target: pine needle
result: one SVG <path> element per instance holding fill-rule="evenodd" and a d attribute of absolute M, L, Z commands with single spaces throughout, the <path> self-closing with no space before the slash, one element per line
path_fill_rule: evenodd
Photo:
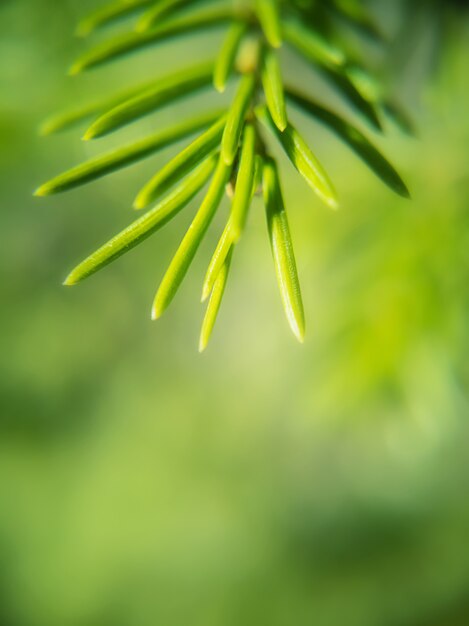
<path fill-rule="evenodd" d="M 225 125 L 226 117 L 224 116 L 218 120 L 206 131 L 196 139 L 186 148 L 170 161 L 154 176 L 150 180 L 142 189 L 137 196 L 134 202 L 134 209 L 141 209 L 146 207 L 179 180 L 189 172 L 209 154 L 215 150 L 219 144 L 223 131 Z"/>
<path fill-rule="evenodd" d="M 198 192 L 204 186 L 214 169 L 216 162 L 212 156 L 166 197 L 163 201 L 105 244 L 76 267 L 68 276 L 64 282 L 65 285 L 73 285 L 101 269 L 134 247 L 164 225 L 178 213 Z"/>
<path fill-rule="evenodd" d="M 321 199 L 325 203 L 331 208 L 335 209 L 338 205 L 337 195 L 328 176 L 323 167 L 307 145 L 302 137 L 293 125 L 289 124 L 283 133 L 278 130 L 273 121 L 268 110 L 265 106 L 256 107 L 256 115 L 266 128 L 268 128 L 278 139 L 290 160 L 299 173 L 301 174 L 308 184 Z"/>
<path fill-rule="evenodd" d="M 205 127 L 220 117 L 223 111 L 217 110 L 196 117 L 180 123 L 175 126 L 158 132 L 143 139 L 89 160 L 57 176 L 39 187 L 35 192 L 35 196 L 45 196 L 65 191 L 83 185 L 112 173 L 137 161 L 147 157 L 159 150 Z"/>
<path fill-rule="evenodd" d="M 231 248 L 227 255 L 217 276 L 213 287 L 207 307 L 202 326 L 199 343 L 199 353 L 204 352 L 208 345 L 216 322 L 225 290 L 233 253 L 233 248 Z"/>
<path fill-rule="evenodd" d="M 284 206 L 277 169 L 275 163 L 270 157 L 264 161 L 263 176 L 264 200 L 270 241 L 279 288 L 286 316 L 293 333 L 300 342 L 304 342 L 305 328 L 304 312 L 293 247 L 286 212 Z"/>
<path fill-rule="evenodd" d="M 215 64 L 213 81 L 216 89 L 222 94 L 225 90 L 227 82 L 235 66 L 236 60 L 240 45 L 247 31 L 247 25 L 242 22 L 234 22 L 231 26 L 227 34 Z"/>
<path fill-rule="evenodd" d="M 195 66 L 156 80 L 153 86 L 144 88 L 142 92 L 137 94 L 101 115 L 88 129 L 83 138 L 87 140 L 103 136 L 139 119 L 143 116 L 156 110 L 164 105 L 186 96 L 211 83 L 213 72 L 213 63 L 209 62 Z"/>
<path fill-rule="evenodd" d="M 255 161 L 256 131 L 254 125 L 247 124 L 244 131 L 240 160 L 230 220 L 232 241 L 236 243 L 239 239 L 244 229 L 249 208 L 252 198 L 253 185 L 255 174 Z"/>
<path fill-rule="evenodd" d="M 233 164 L 237 153 L 245 122 L 246 115 L 251 103 L 254 92 L 255 84 L 256 80 L 254 74 L 247 74 L 241 78 L 238 89 L 228 113 L 228 116 L 222 140 L 222 157 L 227 165 Z"/>
<path fill-rule="evenodd" d="M 283 132 L 287 125 L 287 115 L 285 103 L 283 83 L 278 56 L 272 49 L 266 48 L 263 55 L 261 76 L 267 105 L 273 120 L 278 129 Z"/>
<path fill-rule="evenodd" d="M 217 167 L 208 191 L 197 214 L 191 224 L 165 274 L 155 297 L 152 308 L 152 319 L 157 320 L 168 307 L 176 294 L 190 266 L 204 236 L 211 222 L 220 203 L 231 172 L 231 167 L 226 164 L 220 156 Z"/>

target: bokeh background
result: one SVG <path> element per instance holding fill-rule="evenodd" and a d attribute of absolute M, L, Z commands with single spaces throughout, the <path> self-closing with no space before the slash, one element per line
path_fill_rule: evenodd
<path fill-rule="evenodd" d="M 246 235 L 237 253 L 213 342 L 203 357 L 195 350 L 203 310 L 199 302 L 201 282 L 227 208 L 221 211 L 170 311 L 157 323 L 150 323 L 149 310 L 154 291 L 197 205 L 193 204 L 170 225 L 121 260 L 74 289 L 61 287 L 61 280 L 76 263 L 131 220 L 130 204 L 137 188 L 175 149 L 170 149 L 137 166 L 80 190 L 48 199 L 32 199 L 36 185 L 87 156 L 185 114 L 188 104 L 177 104 L 95 145 L 84 145 L 75 130 L 47 139 L 37 138 L 36 126 L 49 112 L 111 88 L 182 65 L 190 55 L 211 56 L 220 42 L 220 32 L 169 44 L 76 79 L 63 77 L 67 66 L 84 45 L 72 35 L 77 18 L 96 4 L 91 0 L 3 0 L 0 9 L 0 624 L 7 626 L 345 626 L 467 626 L 469 622 L 469 358 L 469 108 L 467 14 L 459 13 L 451 23 L 421 15 L 399 38 L 397 3 L 376 2 L 374 7 L 387 32 L 396 37 L 397 89 L 419 123 L 419 139 L 409 139 L 388 123 L 386 139 L 372 138 L 401 170 L 413 193 L 411 203 L 394 196 L 339 142 L 301 114 L 294 117 L 335 179 L 343 203 L 336 215 L 324 210 L 283 159 L 284 184 L 307 313 L 307 342 L 299 347 L 288 333 L 277 291 L 261 205 L 255 203 Z M 286 54 L 284 64 L 310 92 L 350 115 L 309 69 Z M 201 94 L 189 106 L 203 108 L 214 95 Z M 379 51 L 370 45 L 370 58 L 380 64 Z"/>

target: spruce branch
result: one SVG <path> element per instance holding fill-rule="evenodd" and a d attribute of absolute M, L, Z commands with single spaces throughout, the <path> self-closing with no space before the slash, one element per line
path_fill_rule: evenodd
<path fill-rule="evenodd" d="M 208 185 L 199 208 L 159 285 L 152 307 L 152 319 L 158 319 L 172 302 L 224 196 L 232 200 L 230 213 L 207 270 L 202 291 L 202 301 L 208 301 L 199 344 L 200 351 L 207 347 L 222 301 L 235 249 L 244 231 L 253 197 L 260 194 L 265 205 L 269 238 L 281 297 L 288 323 L 299 342 L 304 340 L 305 320 L 293 245 L 281 188 L 279 168 L 269 150 L 271 140 L 278 142 L 294 167 L 324 204 L 335 209 L 339 202 L 334 186 L 318 158 L 289 117 L 289 106 L 297 107 L 340 137 L 391 190 L 406 198 L 410 194 L 400 175 L 363 132 L 350 122 L 283 79 L 281 49 L 285 45 L 315 68 L 375 132 L 382 132 L 382 117 L 394 118 L 405 131 L 412 130 L 408 117 L 353 49 L 343 31 L 344 22 L 363 37 L 370 37 L 384 45 L 383 34 L 361 2 L 353 0 L 116 0 L 81 20 L 77 32 L 85 38 L 120 19 L 126 19 L 130 25 L 126 33 L 109 36 L 83 53 L 70 67 L 73 75 L 117 61 L 123 56 L 171 39 L 213 28 L 225 31 L 218 57 L 209 63 L 195 62 L 164 77 L 121 90 L 115 94 L 52 116 L 41 127 L 42 134 L 51 134 L 87 121 L 84 139 L 97 139 L 213 84 L 215 92 L 223 92 L 230 80 L 236 83 L 235 94 L 227 110 L 217 107 L 198 116 L 188 115 L 184 121 L 74 167 L 40 186 L 35 194 L 41 196 L 62 192 L 92 181 L 149 156 L 179 140 L 198 134 L 141 188 L 134 202 L 135 209 L 151 208 L 78 265 L 66 278 L 65 285 L 74 285 L 119 257 L 166 224 Z"/>

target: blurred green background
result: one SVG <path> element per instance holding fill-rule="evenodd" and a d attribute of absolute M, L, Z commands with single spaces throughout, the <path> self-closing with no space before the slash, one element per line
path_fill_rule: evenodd
<path fill-rule="evenodd" d="M 447 38 L 436 67 L 428 63 L 429 31 L 404 72 L 402 94 L 420 123 L 419 139 L 405 138 L 389 125 L 387 139 L 373 138 L 403 173 L 413 192 L 411 203 L 393 196 L 342 144 L 301 115 L 293 115 L 336 181 L 343 207 L 335 215 L 323 209 L 283 159 L 283 178 L 307 314 L 307 342 L 301 347 L 290 336 L 278 297 L 261 204 L 255 203 L 247 233 L 238 250 L 212 345 L 202 357 L 195 350 L 203 309 L 198 301 L 205 268 L 222 226 L 226 207 L 219 215 L 170 311 L 156 324 L 148 320 L 153 293 L 197 205 L 193 204 L 173 223 L 123 259 L 76 288 L 60 287 L 67 270 L 131 220 L 130 203 L 139 186 L 175 149 L 86 188 L 45 200 L 30 197 L 37 184 L 117 141 L 112 137 L 92 146 L 81 143 L 76 132 L 39 140 L 36 125 L 51 111 L 112 87 L 179 66 L 192 54 L 209 57 L 218 48 L 220 33 L 169 44 L 80 78 L 64 78 L 65 69 L 83 44 L 72 37 L 75 21 L 95 3 L 89 0 L 10 0 L 0 5 L 0 346 L 0 624 L 7 626 L 412 626 L 467 626 L 469 622 L 469 394 L 469 205 L 469 106 L 467 22 Z M 182 116 L 188 105 L 180 104 L 119 133 L 118 142 Z M 317 86 L 305 66 L 287 55 L 284 61 L 311 92 Z M 190 106 L 203 107 L 213 95 L 202 94 Z M 319 95 L 339 109 L 332 93 Z"/>

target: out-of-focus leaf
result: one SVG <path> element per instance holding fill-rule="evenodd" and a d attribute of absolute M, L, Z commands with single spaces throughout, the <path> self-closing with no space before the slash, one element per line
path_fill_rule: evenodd
<path fill-rule="evenodd" d="M 207 182 L 216 165 L 215 157 L 211 157 L 193 172 L 159 204 L 114 237 L 76 267 L 65 280 L 64 285 L 73 285 L 94 273 L 106 265 L 110 263 L 135 246 L 165 224 L 181 210 L 187 204 Z"/>
<path fill-rule="evenodd" d="M 76 31 L 78 36 L 84 37 L 88 35 L 98 28 L 115 20 L 143 9 L 145 7 L 151 5 L 154 0 L 120 0 L 99 8 L 82 19 L 79 23 Z"/>
<path fill-rule="evenodd" d="M 103 136 L 118 129 L 163 106 L 206 86 L 211 83 L 213 72 L 213 63 L 208 62 L 169 75 L 154 81 L 153 87 L 147 87 L 141 93 L 134 96 L 101 115 L 89 128 L 83 138 L 87 140 Z"/>
<path fill-rule="evenodd" d="M 93 116 L 109 110 L 140 93 L 142 93 L 154 86 L 155 81 L 153 80 L 139 84 L 117 93 L 99 100 L 81 105 L 75 108 L 59 112 L 51 116 L 42 123 L 39 129 L 39 133 L 44 136 L 68 129 Z"/>
<path fill-rule="evenodd" d="M 285 40 L 299 51 L 309 60 L 313 62 L 317 61 L 328 64 L 337 65 L 344 65 L 346 58 L 344 52 L 328 41 L 313 29 L 301 23 L 298 19 L 291 18 L 286 20 L 283 27 Z"/>
<path fill-rule="evenodd" d="M 376 130 L 382 131 L 381 123 L 375 107 L 359 90 L 348 75 L 345 67 L 341 67 L 342 64 L 332 63 L 330 59 L 325 58 L 326 53 L 324 49 L 321 54 L 317 45 L 313 46 L 309 40 L 310 35 L 310 31 L 293 21 L 295 31 L 289 24 L 286 29 L 287 39 L 299 53 L 303 55 L 308 61 L 312 61 L 324 76 L 358 112 L 362 114 Z"/>
<path fill-rule="evenodd" d="M 96 46 L 77 59 L 70 69 L 70 74 L 75 74 L 118 58 L 123 55 L 188 32 L 199 30 L 222 24 L 233 17 L 233 9 L 228 6 L 213 7 L 190 15 L 181 15 L 167 20 L 160 26 L 142 33 L 131 32 L 116 36 Z"/>
<path fill-rule="evenodd" d="M 319 68 L 325 77 L 342 95 L 371 125 L 376 131 L 382 131 L 382 127 L 377 110 L 373 103 L 366 99 L 346 74 L 323 65 Z"/>
<path fill-rule="evenodd" d="M 191 264 L 201 242 L 213 218 L 222 198 L 231 173 L 231 167 L 226 164 L 220 155 L 218 164 L 207 194 L 204 199 L 199 210 L 191 224 L 168 268 L 155 297 L 152 309 L 152 319 L 158 319 L 168 307 L 175 295 Z"/>
<path fill-rule="evenodd" d="M 270 45 L 278 49 L 282 44 L 282 25 L 278 0 L 256 0 L 255 5 L 257 16 L 262 27 L 265 36 Z"/>
<path fill-rule="evenodd" d="M 385 38 L 381 30 L 365 8 L 362 2 L 358 2 L 355 0 L 334 0 L 331 5 L 331 7 L 335 12 L 352 26 L 360 32 L 371 37 L 379 42 L 383 42 Z"/>
<path fill-rule="evenodd" d="M 273 121 L 268 110 L 265 106 L 260 106 L 256 108 L 256 116 L 278 139 L 292 163 L 297 170 L 304 178 L 309 185 L 322 200 L 331 208 L 337 208 L 338 204 L 337 196 L 332 184 L 326 172 L 318 160 L 311 151 L 302 137 L 290 122 L 283 133 L 278 130 Z"/>
<path fill-rule="evenodd" d="M 359 129 L 334 113 L 318 104 L 308 97 L 289 87 L 286 92 L 288 98 L 303 110 L 322 122 L 338 135 L 337 136 L 349 145 L 354 151 L 386 185 L 398 194 L 404 197 L 409 197 L 409 191 L 399 174 L 389 162 Z"/>
<path fill-rule="evenodd" d="M 270 48 L 265 48 L 262 61 L 262 81 L 267 104 L 273 120 L 279 130 L 282 131 L 286 128 L 287 122 L 287 115 L 286 111 L 283 84 L 278 55 L 275 51 Z"/>
<path fill-rule="evenodd" d="M 304 342 L 305 324 L 303 304 L 293 248 L 287 217 L 283 201 L 277 168 L 274 161 L 269 158 L 264 161 L 263 174 L 263 189 L 269 235 L 279 289 L 286 316 L 292 331 L 300 342 Z"/>
<path fill-rule="evenodd" d="M 145 138 L 89 160 L 59 175 L 40 186 L 35 195 L 42 196 L 49 195 L 68 190 L 87 183 L 104 176 L 144 158 L 161 149 L 211 124 L 223 114 L 220 109 L 209 113 L 205 113 Z"/>
<path fill-rule="evenodd" d="M 219 146 L 225 124 L 226 117 L 222 116 L 219 120 L 214 123 L 211 127 L 196 139 L 187 147 L 170 161 L 158 172 L 150 180 L 142 189 L 137 196 L 134 203 L 134 208 L 141 209 L 147 206 L 189 172 L 209 154 Z"/>
<path fill-rule="evenodd" d="M 135 26 L 135 31 L 140 32 L 146 31 L 158 25 L 159 21 L 186 6 L 196 6 L 199 0 L 153 0 L 152 6 L 145 12 L 137 22 Z"/>
<path fill-rule="evenodd" d="M 235 21 L 231 26 L 227 34 L 215 64 L 214 76 L 213 80 L 215 88 L 221 93 L 225 91 L 227 81 L 231 74 L 235 65 L 237 55 L 241 42 L 247 31 L 247 24 Z"/>
<path fill-rule="evenodd" d="M 381 101 L 383 94 L 384 86 L 373 74 L 360 64 L 355 62 L 348 62 L 344 70 L 344 72 L 363 97 L 368 101 L 376 104 Z"/>
<path fill-rule="evenodd" d="M 414 122 L 404 107 L 395 101 L 387 100 L 383 102 L 382 106 L 385 113 L 396 126 L 404 133 L 409 136 L 414 137 L 418 134 Z"/>

